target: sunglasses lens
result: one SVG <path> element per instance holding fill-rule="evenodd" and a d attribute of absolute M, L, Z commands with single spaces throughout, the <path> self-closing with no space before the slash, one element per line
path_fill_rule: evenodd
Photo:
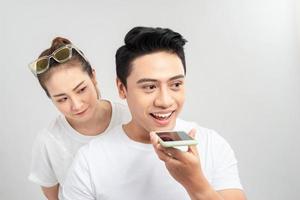
<path fill-rule="evenodd" d="M 58 62 L 63 62 L 70 58 L 71 52 L 69 48 L 64 48 L 56 52 L 53 56 Z"/>
<path fill-rule="evenodd" d="M 72 56 L 72 52 L 73 48 L 77 51 L 72 45 L 67 45 L 65 46 L 60 48 L 55 51 L 50 55 L 44 56 L 35 61 L 30 64 L 29 65 L 31 71 L 36 75 L 40 74 L 46 71 L 50 66 L 50 59 L 52 58 L 59 63 L 63 63 L 69 60 Z M 82 54 L 80 53 L 79 53 L 80 55 Z"/>
<path fill-rule="evenodd" d="M 46 59 L 41 59 L 36 62 L 36 73 L 38 74 L 43 72 L 47 69 L 48 65 L 48 59 L 44 58 Z"/>

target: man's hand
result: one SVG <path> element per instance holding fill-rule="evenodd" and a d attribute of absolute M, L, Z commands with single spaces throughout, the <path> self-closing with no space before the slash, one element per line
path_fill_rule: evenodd
<path fill-rule="evenodd" d="M 152 144 L 160 160 L 165 161 L 165 165 L 172 177 L 184 187 L 192 200 L 246 200 L 244 193 L 238 189 L 232 189 L 224 190 L 217 192 L 213 189 L 205 177 L 202 171 L 201 166 L 199 155 L 197 149 L 196 145 L 189 146 L 186 152 L 173 148 L 166 148 L 159 144 L 158 137 L 155 132 L 151 132 L 150 135 Z M 193 129 L 188 133 L 193 138 L 195 138 L 195 130 Z"/>
<path fill-rule="evenodd" d="M 153 132 L 151 132 L 151 143 L 153 144 L 155 151 L 160 159 L 165 162 L 166 167 L 173 178 L 185 187 L 190 187 L 190 185 L 194 185 L 195 183 L 199 184 L 199 180 L 203 180 L 204 184 L 207 182 L 201 170 L 200 162 L 198 154 L 197 147 L 193 145 L 194 146 L 189 146 L 187 151 L 185 152 L 175 148 L 166 148 L 159 144 L 158 140 L 158 136 Z M 189 132 L 190 137 L 195 137 L 195 131 L 194 129 Z"/>

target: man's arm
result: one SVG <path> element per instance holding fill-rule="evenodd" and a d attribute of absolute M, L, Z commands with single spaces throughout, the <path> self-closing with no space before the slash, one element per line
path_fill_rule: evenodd
<path fill-rule="evenodd" d="M 234 189 L 222 190 L 218 192 L 214 190 L 205 177 L 201 169 L 198 153 L 196 146 L 189 146 L 188 151 L 186 152 L 181 152 L 180 150 L 173 148 L 165 148 L 159 144 L 157 136 L 153 133 L 151 133 L 151 141 L 158 156 L 161 160 L 165 162 L 165 165 L 172 177 L 184 187 L 192 200 L 247 200 L 242 190 Z M 190 134 L 193 138 L 195 135 L 195 130 L 191 130 Z"/>
<path fill-rule="evenodd" d="M 236 189 L 228 189 L 224 190 L 221 190 L 217 192 L 223 197 L 223 199 L 229 200 L 227 199 L 240 200 L 246 200 L 246 198 L 245 194 L 242 190 Z"/>
<path fill-rule="evenodd" d="M 58 194 L 59 184 L 56 185 L 51 187 L 43 187 L 43 186 L 41 187 L 44 194 L 48 200 L 58 200 Z"/>
<path fill-rule="evenodd" d="M 186 189 L 191 199 L 192 200 L 246 200 L 246 197 L 243 191 L 239 189 L 228 189 L 217 191 L 215 191 L 208 183 L 208 188 L 204 189 L 198 188 L 197 187 L 193 189 L 190 188 Z"/>

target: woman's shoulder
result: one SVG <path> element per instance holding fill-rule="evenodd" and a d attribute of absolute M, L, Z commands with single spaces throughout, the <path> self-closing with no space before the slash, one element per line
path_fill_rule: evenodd
<path fill-rule="evenodd" d="M 64 129 L 64 117 L 60 115 L 59 115 L 52 119 L 51 121 L 47 126 L 39 131 L 38 132 L 36 138 L 36 142 L 46 143 L 55 139 L 56 140 L 62 137 L 62 133 Z"/>
<path fill-rule="evenodd" d="M 129 112 L 129 110 L 126 104 L 125 103 L 117 102 L 109 101 L 112 107 L 112 110 L 124 112 Z"/>
<path fill-rule="evenodd" d="M 112 122 L 116 122 L 116 124 L 125 123 L 129 122 L 131 118 L 131 115 L 127 105 L 126 105 L 123 103 L 118 102 L 114 102 L 110 101 L 112 108 Z"/>

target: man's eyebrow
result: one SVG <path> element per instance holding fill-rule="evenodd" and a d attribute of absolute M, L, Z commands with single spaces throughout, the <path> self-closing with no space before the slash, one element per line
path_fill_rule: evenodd
<path fill-rule="evenodd" d="M 144 78 L 139 80 L 136 82 L 138 84 L 146 82 L 156 82 L 159 80 L 147 78 Z"/>
<path fill-rule="evenodd" d="M 72 91 L 74 91 L 84 83 L 84 81 L 81 82 L 72 89 Z M 58 97 L 63 96 L 66 94 L 64 93 L 59 93 L 61 94 L 56 94 L 52 96 L 54 97 Z"/>
<path fill-rule="evenodd" d="M 158 82 L 158 80 L 157 79 L 145 78 L 144 78 L 139 80 L 138 79 L 137 84 L 138 84 L 146 82 Z M 181 75 L 177 75 L 175 76 L 170 78 L 168 81 L 170 81 L 183 78 L 186 77 L 184 75 L 180 74 Z"/>
<path fill-rule="evenodd" d="M 169 79 L 169 81 L 178 79 L 185 78 L 185 76 L 181 74 L 176 76 L 175 76 Z"/>

